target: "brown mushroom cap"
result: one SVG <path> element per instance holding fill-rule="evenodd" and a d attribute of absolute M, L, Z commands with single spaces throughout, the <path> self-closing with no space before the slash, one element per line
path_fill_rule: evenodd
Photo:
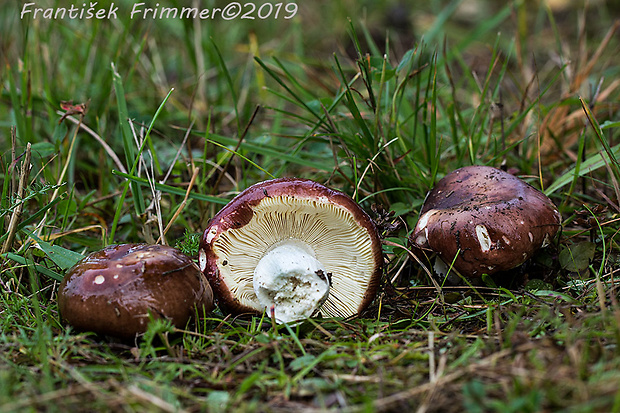
<path fill-rule="evenodd" d="M 133 338 L 138 333 L 145 332 L 149 321 L 149 313 L 155 318 L 163 317 L 169 319 L 177 327 L 184 327 L 196 310 L 209 312 L 213 307 L 213 297 L 211 288 L 194 262 L 187 256 L 172 247 L 160 245 L 132 244 L 122 244 L 109 246 L 84 258 L 68 271 L 59 287 L 58 300 L 59 310 L 65 321 L 79 331 L 91 331 L 101 334 L 122 338 Z"/>
<path fill-rule="evenodd" d="M 454 261 L 454 268 L 464 276 L 475 277 L 511 269 L 520 265 L 532 256 L 535 251 L 548 243 L 555 235 L 560 227 L 561 217 L 556 207 L 547 196 L 515 176 L 496 168 L 484 166 L 469 166 L 457 170 L 447 175 L 429 192 L 422 208 L 420 218 L 410 238 L 410 242 L 417 247 L 437 252 L 442 261 L 449 265 Z"/>
<path fill-rule="evenodd" d="M 374 299 L 380 280 L 383 261 L 381 244 L 374 222 L 349 196 L 310 180 L 291 178 L 283 178 L 258 183 L 243 191 L 213 217 L 203 235 L 199 252 L 200 267 L 211 284 L 219 304 L 224 310 L 235 313 L 262 313 L 266 308 L 259 303 L 253 285 L 254 272 L 260 260 L 276 246 L 290 242 L 300 245 L 322 264 L 326 275 L 332 280 L 329 296 L 321 308 L 322 315 L 345 317 L 357 314 L 367 307 Z"/>

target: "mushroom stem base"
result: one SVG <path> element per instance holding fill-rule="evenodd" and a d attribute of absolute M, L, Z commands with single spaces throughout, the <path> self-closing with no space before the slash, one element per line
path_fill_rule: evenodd
<path fill-rule="evenodd" d="M 265 254 L 255 268 L 253 283 L 255 293 L 262 307 L 267 309 L 269 315 L 274 317 L 278 323 L 285 323 L 298 321 L 312 316 L 329 297 L 329 282 L 320 262 L 314 256 L 310 248 L 300 243 L 302 242 L 292 242 L 279 245 Z"/>

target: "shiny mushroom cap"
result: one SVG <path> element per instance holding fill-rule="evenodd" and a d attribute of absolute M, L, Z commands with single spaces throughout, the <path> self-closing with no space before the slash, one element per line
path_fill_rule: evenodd
<path fill-rule="evenodd" d="M 561 217 L 556 207 L 548 197 L 522 180 L 502 170 L 485 166 L 469 166 L 454 171 L 447 175 L 429 192 L 422 208 L 420 218 L 410 238 L 411 244 L 422 249 L 429 249 L 437 253 L 443 262 L 449 265 L 454 261 L 454 268 L 464 276 L 477 277 L 515 268 L 531 257 L 536 250 L 548 244 L 560 227 Z"/>
<path fill-rule="evenodd" d="M 274 315 L 277 322 L 292 322 L 310 317 L 319 310 L 324 316 L 347 317 L 358 314 L 372 302 L 380 281 L 383 261 L 381 244 L 375 225 L 368 215 L 349 196 L 309 180 L 285 178 L 255 184 L 242 192 L 213 217 L 203 235 L 199 252 L 200 267 L 209 281 L 222 308 L 233 313 L 261 313 L 267 309 L 267 315 Z"/>
<path fill-rule="evenodd" d="M 69 270 L 61 283 L 58 294 L 59 311 L 66 322 L 81 331 L 92 331 L 100 334 L 122 338 L 133 338 L 137 334 L 146 331 L 150 317 L 169 319 L 177 327 L 184 327 L 197 310 L 200 314 L 211 311 L 213 307 L 213 296 L 210 286 L 194 262 L 187 256 L 170 246 L 138 244 L 123 244 L 109 246 L 84 258 Z"/>

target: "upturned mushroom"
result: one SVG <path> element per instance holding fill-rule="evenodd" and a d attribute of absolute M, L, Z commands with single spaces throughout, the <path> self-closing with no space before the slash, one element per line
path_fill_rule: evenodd
<path fill-rule="evenodd" d="M 319 312 L 324 316 L 347 317 L 359 314 L 372 302 L 379 285 L 383 261 L 381 244 L 374 222 L 349 196 L 310 180 L 291 178 L 282 178 L 255 184 L 242 192 L 212 218 L 204 233 L 199 250 L 199 265 L 211 284 L 219 304 L 224 310 L 234 313 L 261 313 L 266 310 L 279 323 L 300 321 Z"/>
<path fill-rule="evenodd" d="M 64 320 L 76 329 L 82 331 L 90 331 L 105 335 L 121 338 L 132 338 L 146 330 L 150 317 L 169 319 L 176 327 L 184 327 L 197 310 L 200 314 L 211 311 L 213 307 L 213 296 L 210 286 L 192 259 L 174 248 L 161 245 L 131 244 L 122 244 L 109 246 L 84 258 L 68 271 L 59 287 L 58 300 L 59 310 Z"/>
<path fill-rule="evenodd" d="M 454 171 L 444 177 L 427 195 L 417 224 L 410 237 L 411 244 L 419 249 L 435 251 L 443 263 L 454 268 L 464 276 L 475 278 L 514 268 L 531 258 L 535 251 L 547 245 L 560 228 L 561 216 L 556 207 L 546 195 L 515 176 L 496 168 L 484 166 L 469 166 Z"/>

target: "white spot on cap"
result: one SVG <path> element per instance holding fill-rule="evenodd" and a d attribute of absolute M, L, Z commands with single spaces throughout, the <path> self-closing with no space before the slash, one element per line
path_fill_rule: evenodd
<path fill-rule="evenodd" d="M 207 243 L 211 243 L 217 234 L 217 226 L 213 226 L 209 231 L 207 235 L 206 240 Z"/>
<path fill-rule="evenodd" d="M 417 232 L 420 234 L 416 238 L 416 244 L 421 246 L 427 243 L 428 237 L 428 229 L 427 227 L 429 218 L 439 211 L 433 209 L 424 213 L 420 218 L 416 226 Z"/>
<path fill-rule="evenodd" d="M 100 285 L 100 284 L 104 283 L 105 279 L 105 277 L 101 275 L 97 275 L 94 280 L 94 284 Z"/>
<path fill-rule="evenodd" d="M 534 238 L 532 233 L 530 232 L 528 232 L 528 235 L 530 242 L 533 242 Z"/>
<path fill-rule="evenodd" d="M 418 230 L 420 230 L 425 229 L 428 223 L 429 218 L 438 211 L 433 209 L 432 209 L 423 214 L 420 218 L 417 225 Z"/>
<path fill-rule="evenodd" d="M 119 278 L 119 275 L 117 274 L 116 273 L 113 277 L 115 280 Z"/>
<path fill-rule="evenodd" d="M 505 235 L 503 236 L 502 237 L 503 241 L 508 245 L 510 245 L 511 242 L 509 238 L 508 239 Z"/>
<path fill-rule="evenodd" d="M 123 265 L 121 264 L 116 264 L 116 268 L 123 268 Z"/>
<path fill-rule="evenodd" d="M 207 262 L 206 254 L 204 250 L 200 248 L 199 253 L 199 265 L 202 272 L 204 272 L 206 268 Z"/>
<path fill-rule="evenodd" d="M 477 237 L 480 245 L 481 247 L 482 252 L 486 252 L 490 250 L 491 244 L 491 239 L 488 233 L 488 232 L 487 228 L 483 225 L 477 225 L 475 228 Z"/>

